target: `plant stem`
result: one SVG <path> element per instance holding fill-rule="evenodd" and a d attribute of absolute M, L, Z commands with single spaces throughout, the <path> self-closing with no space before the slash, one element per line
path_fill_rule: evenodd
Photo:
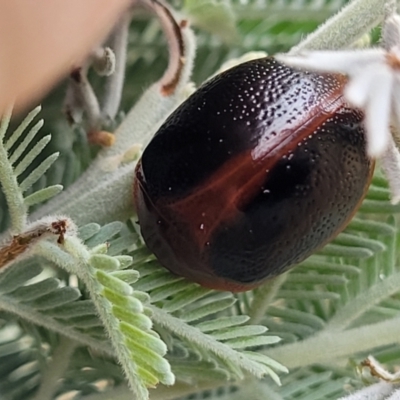
<path fill-rule="evenodd" d="M 294 55 L 306 50 L 333 50 L 347 47 L 361 37 L 363 34 L 368 33 L 371 29 L 382 21 L 385 15 L 385 10 L 386 0 L 353 0 L 338 13 L 323 24 L 315 31 L 309 35 L 299 44 L 293 47 L 289 53 Z"/>
<path fill-rule="evenodd" d="M 104 90 L 104 95 L 102 103 L 101 110 L 103 120 L 114 120 L 119 108 L 121 99 L 125 75 L 129 28 L 132 16 L 128 13 L 124 15 L 117 24 L 112 33 L 109 42 L 115 56 L 115 71 L 107 78 Z"/>
<path fill-rule="evenodd" d="M 265 351 L 265 354 L 291 369 L 308 366 L 314 364 L 323 364 L 341 358 L 348 358 L 359 352 L 370 351 L 374 348 L 393 344 L 399 342 L 398 328 L 400 323 L 400 318 L 395 318 L 370 325 L 368 325 L 344 331 L 324 331 L 303 341 L 281 346 Z"/>
<path fill-rule="evenodd" d="M 60 342 L 53 352 L 52 357 L 41 377 L 42 377 L 40 386 L 38 391 L 32 400 L 52 400 L 60 379 L 64 377 L 64 375 L 67 370 L 69 365 L 69 361 L 75 350 L 77 343 L 65 337 L 61 337 Z"/>
<path fill-rule="evenodd" d="M 255 291 L 254 297 L 251 303 L 251 305 L 247 314 L 250 316 L 250 320 L 247 323 L 251 325 L 256 325 L 260 323 L 260 322 L 266 314 L 268 307 L 272 301 L 282 285 L 286 280 L 287 276 L 287 272 L 270 281 L 263 285 Z"/>
<path fill-rule="evenodd" d="M 117 169 L 111 173 L 104 172 L 100 164 L 96 165 L 97 169 L 92 169 L 86 174 L 68 190 L 50 201 L 36 212 L 31 215 L 31 220 L 36 220 L 50 214 L 63 214 L 67 215 L 81 226 L 91 222 L 96 222 L 100 224 L 105 224 L 116 220 L 125 221 L 134 214 L 133 201 L 133 184 L 135 163 L 131 163 Z"/>

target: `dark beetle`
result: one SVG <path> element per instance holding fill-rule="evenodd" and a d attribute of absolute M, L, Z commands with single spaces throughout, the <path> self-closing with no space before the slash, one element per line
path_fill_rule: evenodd
<path fill-rule="evenodd" d="M 366 156 L 366 146 L 361 113 L 348 107 L 341 96 L 346 79 L 340 75 L 314 73 L 293 69 L 268 56 L 239 65 L 217 76 L 204 84 L 168 118 L 145 150 L 136 170 L 134 195 L 141 231 L 148 247 L 165 267 L 177 274 L 210 288 L 235 291 L 248 290 L 281 273 L 307 257 L 343 229 L 359 206 L 368 188 L 375 163 Z"/>

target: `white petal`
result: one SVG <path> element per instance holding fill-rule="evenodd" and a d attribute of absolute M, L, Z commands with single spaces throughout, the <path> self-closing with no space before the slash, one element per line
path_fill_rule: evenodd
<path fill-rule="evenodd" d="M 396 127 L 398 131 L 399 135 L 400 133 L 400 85 L 399 78 L 395 79 L 395 81 L 394 86 L 392 92 L 392 107 L 393 113 L 392 115 L 393 119 L 393 123 Z"/>
<path fill-rule="evenodd" d="M 347 101 L 352 105 L 359 108 L 364 108 L 367 102 L 369 95 L 370 87 L 375 79 L 376 74 L 376 70 L 375 66 L 368 68 L 368 67 L 362 72 L 356 76 L 352 77 L 346 85 L 344 91 L 344 95 Z"/>
<path fill-rule="evenodd" d="M 370 90 L 367 104 L 364 110 L 365 112 L 365 123 L 367 138 L 367 152 L 372 157 L 378 157 L 386 150 L 389 143 L 389 138 L 391 137 L 389 129 L 391 106 L 391 89 L 393 82 L 393 75 L 384 70 L 375 72 L 375 80 L 373 80 L 369 86 Z"/>
<path fill-rule="evenodd" d="M 392 204 L 397 204 L 400 200 L 400 153 L 394 143 L 393 139 L 391 137 L 389 140 L 389 145 L 387 149 L 384 153 L 381 159 L 381 167 L 385 174 L 388 181 L 391 194 L 391 200 Z"/>
<path fill-rule="evenodd" d="M 399 400 L 400 398 L 400 389 L 395 389 L 391 394 L 389 397 L 385 397 L 385 400 Z"/>
<path fill-rule="evenodd" d="M 335 72 L 352 75 L 357 74 L 369 64 L 385 63 L 385 50 L 376 48 L 375 49 L 340 51 L 318 51 L 303 53 L 297 56 L 286 54 L 279 54 L 275 56 L 277 60 L 292 66 L 306 69 L 323 71 L 326 72 Z"/>

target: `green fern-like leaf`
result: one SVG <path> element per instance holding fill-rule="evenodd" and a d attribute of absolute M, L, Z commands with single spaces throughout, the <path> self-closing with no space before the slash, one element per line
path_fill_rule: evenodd
<path fill-rule="evenodd" d="M 138 282 L 134 285 L 136 289 L 146 291 L 154 305 L 152 309 L 154 321 L 180 340 L 184 341 L 202 360 L 208 361 L 212 360 L 216 364 L 230 369 L 230 378 L 243 378 L 243 371 L 259 376 L 270 375 L 279 383 L 279 379 L 274 370 L 286 372 L 286 368 L 267 357 L 262 357 L 258 359 L 250 352 L 243 352 L 244 349 L 275 343 L 279 341 L 279 337 L 265 335 L 267 328 L 259 326 L 242 326 L 249 318 L 245 316 L 229 316 L 229 312 L 236 300 L 232 294 L 225 292 L 221 293 L 200 287 L 170 273 L 160 267 L 153 259 L 136 267 L 141 277 Z M 213 320 L 221 322 L 216 324 L 209 324 Z"/>
<path fill-rule="evenodd" d="M 21 233 L 25 229 L 28 210 L 29 207 L 40 202 L 47 200 L 62 191 L 62 185 L 54 185 L 26 195 L 24 195 L 31 187 L 35 183 L 42 178 L 42 177 L 58 157 L 58 153 L 54 153 L 46 158 L 33 170 L 26 174 L 27 169 L 36 159 L 50 141 L 50 135 L 44 137 L 38 140 L 37 135 L 40 129 L 43 125 L 43 120 L 38 122 L 26 132 L 25 132 L 29 125 L 41 110 L 38 106 L 23 120 L 18 128 L 6 139 L 5 138 L 11 115 L 11 112 L 7 115 L 3 117 L 0 130 L 0 151 L 1 155 L 0 172 L 0 178 L 7 201 L 11 219 L 11 229 L 17 233 Z"/>
<path fill-rule="evenodd" d="M 114 326 L 115 330 L 110 335 L 118 357 L 124 352 L 126 358 L 124 368 L 137 375 L 137 385 L 142 385 L 142 391 L 147 392 L 146 386 L 155 386 L 159 381 L 169 385 L 175 380 L 168 363 L 163 357 L 166 351 L 166 346 L 152 329 L 151 310 L 142 303 L 149 298 L 146 294 L 132 289 L 131 285 L 139 278 L 137 271 L 127 269 L 133 260 L 128 256 L 109 256 L 98 251 L 102 249 L 100 242 L 108 241 L 111 249 L 115 243 L 121 248 L 121 242 L 117 237 L 124 225 L 120 223 L 111 223 L 102 228 L 95 224 L 80 228 L 80 233 L 93 250 L 88 260 L 89 269 L 88 274 L 93 280 L 91 294 L 95 300 L 84 300 L 78 287 L 72 287 L 51 276 L 51 270 L 46 266 L 42 267 L 40 261 L 33 259 L 15 264 L 0 275 L 0 307 L 14 315 L 70 338 L 78 346 L 85 345 L 114 357 L 115 353 L 109 343 L 104 327 Z M 8 376 L 17 373 L 10 367 L 0 384 L 11 400 L 21 398 L 22 386 L 13 394 L 6 384 Z M 37 388 L 40 382 L 40 371 L 36 371 L 35 385 L 31 389 Z M 99 304 L 102 312 L 98 318 Z"/>

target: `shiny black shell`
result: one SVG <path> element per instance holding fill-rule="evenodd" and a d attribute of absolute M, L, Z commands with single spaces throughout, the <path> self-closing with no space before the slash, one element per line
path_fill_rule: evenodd
<path fill-rule="evenodd" d="M 374 165 L 367 155 L 361 112 L 347 107 L 342 96 L 344 76 L 295 70 L 268 57 L 238 65 L 205 83 L 166 120 L 145 150 L 136 170 L 134 194 L 141 232 L 148 247 L 166 268 L 204 286 L 224 290 L 241 291 L 255 287 L 266 279 L 276 276 L 307 257 L 345 227 L 366 193 Z"/>

